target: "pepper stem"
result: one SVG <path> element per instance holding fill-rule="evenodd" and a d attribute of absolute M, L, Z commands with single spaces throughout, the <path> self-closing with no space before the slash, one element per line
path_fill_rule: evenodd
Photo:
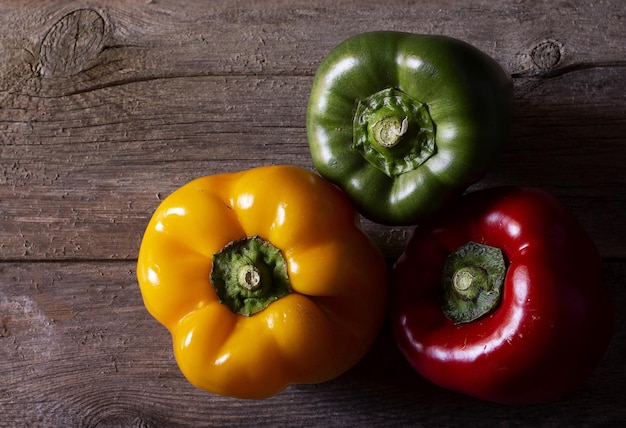
<path fill-rule="evenodd" d="M 239 269 L 238 280 L 239 285 L 243 288 L 252 291 L 260 287 L 261 285 L 261 275 L 259 270 L 256 266 L 252 265 L 244 265 Z"/>
<path fill-rule="evenodd" d="M 351 148 L 359 152 L 364 159 L 390 177 L 395 177 L 401 174 L 414 170 L 429 159 L 436 152 L 435 137 L 435 126 L 430 115 L 427 105 L 414 99 L 404 92 L 394 88 L 387 88 L 373 94 L 358 102 L 353 121 L 353 140 Z"/>
<path fill-rule="evenodd" d="M 503 253 L 500 249 L 486 245 L 469 242 L 447 257 L 443 271 L 442 282 L 444 291 L 442 309 L 446 316 L 456 324 L 472 322 L 486 315 L 496 308 L 500 300 L 506 272 L 506 264 Z"/>
<path fill-rule="evenodd" d="M 396 145 L 401 141 L 401 137 L 406 134 L 408 127 L 408 117 L 404 117 L 401 122 L 398 118 L 390 116 L 386 116 L 374 122 L 371 126 L 371 132 L 377 144 L 383 147 L 388 148 L 394 147 Z"/>
<path fill-rule="evenodd" d="M 225 305 L 233 312 L 241 315 L 250 316 L 261 311 L 274 301 L 290 293 L 291 289 L 285 260 L 280 250 L 258 236 L 252 236 L 230 243 L 213 256 L 213 264 L 210 276 L 211 282 L 221 303 Z"/>
<path fill-rule="evenodd" d="M 453 285 L 457 293 L 462 296 L 472 300 L 476 295 L 476 291 L 482 289 L 485 285 L 488 279 L 487 273 L 481 268 L 473 266 L 468 266 L 460 269 L 454 273 L 453 280 Z"/>

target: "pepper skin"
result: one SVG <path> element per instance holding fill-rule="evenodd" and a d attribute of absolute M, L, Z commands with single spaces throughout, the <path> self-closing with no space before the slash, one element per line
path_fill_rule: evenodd
<path fill-rule="evenodd" d="M 321 63 L 314 78 L 307 109 L 307 135 L 314 164 L 320 174 L 344 189 L 359 212 L 375 222 L 390 225 L 414 224 L 435 213 L 460 196 L 467 187 L 485 174 L 499 154 L 508 134 L 512 107 L 512 80 L 491 57 L 466 43 L 449 37 L 391 32 L 374 32 L 356 35 L 335 47 Z"/>
<path fill-rule="evenodd" d="M 391 324 L 397 343 L 408 361 L 419 374 L 442 387 L 482 399 L 508 404 L 538 403 L 562 398 L 579 388 L 605 353 L 612 332 L 613 308 L 601 279 L 601 259 L 590 238 L 564 205 L 553 196 L 538 188 L 502 187 L 477 191 L 464 196 L 445 217 L 415 229 L 392 271 Z M 507 263 L 500 303 L 487 314 L 473 321 L 455 324 L 442 310 L 442 274 L 449 255 L 469 241 L 502 250 Z"/>
<path fill-rule="evenodd" d="M 272 396 L 292 383 L 318 383 L 334 378 L 352 367 L 367 351 L 381 327 L 387 307 L 387 271 L 383 255 L 360 228 L 358 216 L 343 193 L 332 184 L 310 171 L 290 166 L 269 166 L 236 173 L 209 176 L 197 179 L 176 190 L 161 203 L 147 226 L 138 257 L 137 277 L 144 302 L 150 314 L 171 332 L 175 357 L 182 372 L 193 385 L 222 395 L 256 399 Z M 249 297 L 269 284 L 266 280 L 277 272 L 286 267 L 290 291 L 255 313 L 234 313 L 218 295 L 212 277 L 222 275 L 228 280 L 243 281 L 247 288 L 236 292 Z M 280 249 L 269 256 L 261 254 L 253 264 L 251 253 L 242 258 L 235 245 L 251 238 L 258 247 Z M 218 270 L 214 261 L 219 254 L 227 263 Z M 240 310 L 245 312 L 252 299 L 246 297 Z M 284 264 L 273 262 L 275 258 L 283 259 Z M 233 247 L 237 250 L 225 256 Z"/>

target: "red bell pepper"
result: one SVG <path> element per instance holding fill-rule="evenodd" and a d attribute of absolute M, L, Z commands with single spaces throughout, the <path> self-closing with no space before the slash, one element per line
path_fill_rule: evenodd
<path fill-rule="evenodd" d="M 591 239 L 563 203 L 543 190 L 517 187 L 501 187 L 477 191 L 464 196 L 446 216 L 415 228 L 403 253 L 393 268 L 391 313 L 393 333 L 400 349 L 414 369 L 424 377 L 445 388 L 483 399 L 506 404 L 528 404 L 558 399 L 577 390 L 602 358 L 610 340 L 613 321 L 613 308 L 601 279 L 601 258 Z"/>

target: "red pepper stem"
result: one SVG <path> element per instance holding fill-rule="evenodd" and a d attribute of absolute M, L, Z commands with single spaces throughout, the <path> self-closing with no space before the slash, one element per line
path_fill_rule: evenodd
<path fill-rule="evenodd" d="M 472 298 L 472 294 L 478 289 L 485 287 L 488 277 L 485 271 L 479 267 L 471 266 L 467 266 L 456 271 L 453 278 L 453 284 L 456 292 L 460 295 L 462 295 L 468 298 Z"/>
<path fill-rule="evenodd" d="M 442 276 L 443 296 L 442 309 L 446 316 L 456 324 L 472 322 L 488 314 L 498 306 L 506 273 L 506 264 L 503 253 L 500 249 L 486 245 L 469 242 L 448 256 L 446 260 Z"/>

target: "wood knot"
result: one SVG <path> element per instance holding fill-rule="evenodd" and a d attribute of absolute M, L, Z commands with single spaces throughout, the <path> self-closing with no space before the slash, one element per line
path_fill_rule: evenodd
<path fill-rule="evenodd" d="M 536 45 L 532 50 L 530 55 L 535 66 L 542 70 L 548 70 L 553 68 L 561 61 L 561 51 L 562 45 L 554 40 L 545 40 Z"/>
<path fill-rule="evenodd" d="M 105 20 L 97 11 L 90 9 L 80 9 L 71 12 L 64 16 L 52 26 L 43 38 L 40 50 L 41 72 L 43 76 L 52 77 L 76 74 L 86 68 L 90 62 L 96 58 L 103 49 L 105 30 Z"/>

